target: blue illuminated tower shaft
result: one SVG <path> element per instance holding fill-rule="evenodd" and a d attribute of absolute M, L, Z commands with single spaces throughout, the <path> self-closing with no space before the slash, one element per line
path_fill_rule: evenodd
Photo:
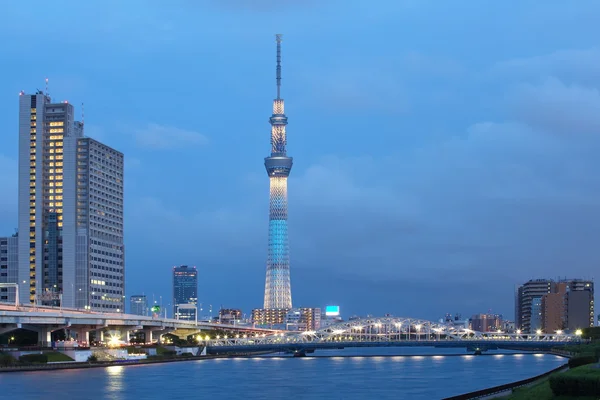
<path fill-rule="evenodd" d="M 292 309 L 290 275 L 290 270 L 287 211 L 287 179 L 290 173 L 292 165 L 292 158 L 286 155 L 286 132 L 287 118 L 284 113 L 284 100 L 280 98 L 281 68 L 281 35 L 276 35 L 277 47 L 277 97 L 273 103 L 273 114 L 270 119 L 271 129 L 271 156 L 265 159 L 265 165 L 270 181 L 270 200 L 269 221 L 268 252 L 264 304 L 264 309 Z"/>

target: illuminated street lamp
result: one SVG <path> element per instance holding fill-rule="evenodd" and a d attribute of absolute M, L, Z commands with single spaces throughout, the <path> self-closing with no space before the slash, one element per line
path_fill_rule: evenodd
<path fill-rule="evenodd" d="M 581 329 L 577 329 L 575 333 L 575 335 L 580 336 L 582 335 L 582 331 Z"/>
<path fill-rule="evenodd" d="M 542 334 L 542 330 L 540 329 L 539 328 L 536 332 L 537 335 L 541 335 Z"/>

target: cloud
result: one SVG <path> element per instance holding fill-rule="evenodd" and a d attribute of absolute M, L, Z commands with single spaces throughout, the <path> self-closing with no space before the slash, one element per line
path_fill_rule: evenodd
<path fill-rule="evenodd" d="M 337 112 L 350 113 L 374 111 L 378 113 L 393 115 L 408 112 L 410 105 L 408 95 L 400 76 L 389 63 L 380 64 L 358 65 L 353 59 L 346 63 L 329 66 L 319 65 L 313 70 L 304 71 L 298 78 L 305 82 L 312 89 L 305 92 L 310 94 L 311 102 L 317 104 L 321 108 L 325 107 Z"/>
<path fill-rule="evenodd" d="M 598 137 L 600 133 L 600 91 L 596 88 L 584 87 L 577 84 L 566 84 L 555 78 L 551 77 L 546 79 L 540 84 L 527 83 L 518 85 L 512 92 L 514 114 L 520 119 L 547 132 L 558 133 L 571 136 L 577 135 L 593 135 Z"/>
<path fill-rule="evenodd" d="M 600 48 L 594 47 L 586 49 L 564 49 L 546 54 L 530 57 L 516 58 L 500 62 L 494 65 L 489 72 L 490 77 L 496 79 L 517 79 L 523 81 L 535 81 L 551 77 L 555 77 L 566 82 L 572 82 L 587 86 L 593 86 L 598 87 L 600 84 L 600 71 L 596 66 L 600 64 Z"/>
<path fill-rule="evenodd" d="M 133 131 L 137 146 L 156 149 L 171 149 L 184 148 L 190 146 L 200 146 L 208 144 L 208 138 L 203 134 L 193 131 L 186 130 L 174 127 L 161 125 L 151 123 L 142 129 L 136 129 Z"/>

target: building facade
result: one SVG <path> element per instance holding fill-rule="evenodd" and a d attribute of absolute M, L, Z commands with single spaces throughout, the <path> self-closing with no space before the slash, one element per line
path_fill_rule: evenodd
<path fill-rule="evenodd" d="M 242 320 L 243 315 L 241 310 L 239 309 L 223 309 L 223 308 L 219 310 L 219 322 L 222 323 L 229 324 L 233 324 Z"/>
<path fill-rule="evenodd" d="M 255 325 L 269 327 L 276 327 L 278 326 L 283 329 L 286 321 L 286 317 L 289 310 L 285 309 L 252 309 L 252 321 Z"/>
<path fill-rule="evenodd" d="M 18 267 L 18 235 L 16 234 L 9 237 L 0 237 L 0 303 L 15 303 L 17 289 L 12 285 L 16 285 L 17 281 Z"/>
<path fill-rule="evenodd" d="M 131 295 L 130 298 L 130 313 L 136 315 L 144 316 L 148 316 L 149 309 L 148 308 L 148 303 L 146 295 Z"/>
<path fill-rule="evenodd" d="M 19 190 L 18 213 L 20 237 L 18 243 L 18 278 L 20 299 L 22 303 L 50 305 L 99 311 L 124 312 L 124 290 L 123 197 L 124 162 L 123 154 L 95 140 L 84 136 L 84 123 L 75 120 L 75 108 L 67 102 L 54 103 L 46 93 L 39 92 L 31 95 L 21 92 L 19 103 Z"/>
<path fill-rule="evenodd" d="M 283 329 L 295 331 L 305 331 L 316 330 L 321 327 L 321 308 L 312 308 L 304 307 L 302 308 L 293 308 L 289 310 L 279 309 L 254 309 L 252 312 L 252 321 L 255 325 L 278 329 Z"/>
<path fill-rule="evenodd" d="M 270 183 L 270 198 L 267 266 L 264 299 L 264 309 L 271 309 L 288 310 L 292 308 L 288 230 L 288 208 L 287 181 L 292 167 L 293 159 L 287 156 L 286 149 L 287 139 L 286 132 L 287 118 L 284 112 L 284 100 L 280 97 L 281 77 L 281 35 L 276 35 L 277 49 L 277 65 L 276 70 L 277 96 L 273 103 L 273 113 L 270 119 L 271 129 L 271 155 L 265 158 L 264 162 Z"/>
<path fill-rule="evenodd" d="M 173 314 L 176 319 L 196 320 L 197 316 L 197 297 L 198 279 L 196 267 L 189 267 L 184 265 L 177 267 L 173 267 Z"/>
<path fill-rule="evenodd" d="M 528 281 L 518 288 L 515 307 L 516 313 L 516 328 L 525 333 L 533 333 L 540 331 L 547 333 L 553 333 L 559 330 L 565 330 L 574 331 L 582 328 L 594 326 L 594 281 L 578 279 L 566 279 L 558 281 L 542 279 Z"/>
<path fill-rule="evenodd" d="M 471 317 L 470 322 L 470 329 L 481 332 L 492 332 L 502 330 L 503 326 L 503 320 L 502 315 L 494 314 L 476 314 Z"/>

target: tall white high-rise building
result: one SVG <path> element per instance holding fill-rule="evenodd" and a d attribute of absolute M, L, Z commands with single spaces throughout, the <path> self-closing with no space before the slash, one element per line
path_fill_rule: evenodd
<path fill-rule="evenodd" d="M 105 311 L 124 312 L 123 183 L 123 154 L 93 139 L 84 137 L 84 124 L 75 120 L 74 107 L 67 102 L 53 103 L 48 95 L 39 91 L 31 96 L 21 92 L 19 114 L 19 206 L 18 277 L 20 302 Z"/>

